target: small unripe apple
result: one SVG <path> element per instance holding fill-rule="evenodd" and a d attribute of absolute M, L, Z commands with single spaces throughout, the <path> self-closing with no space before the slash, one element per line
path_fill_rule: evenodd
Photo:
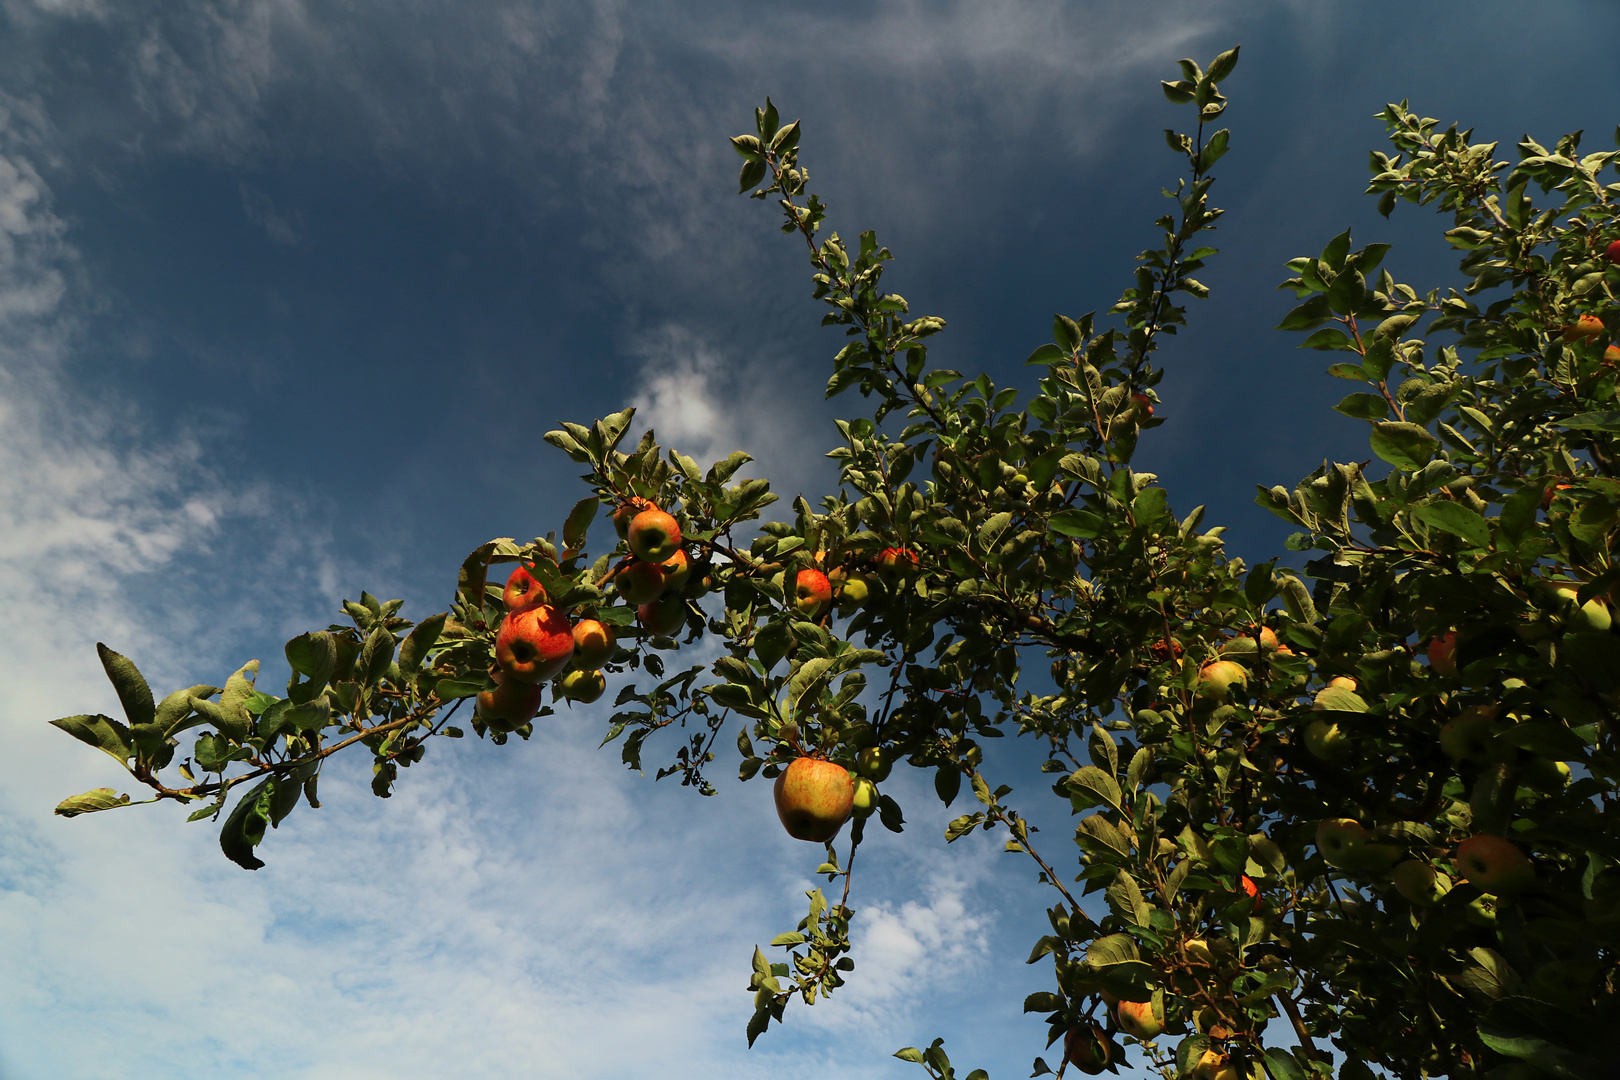
<path fill-rule="evenodd" d="M 681 546 L 683 538 L 679 525 L 671 515 L 661 509 L 653 508 L 641 511 L 631 521 L 626 538 L 629 548 L 637 558 L 654 563 L 661 563 L 672 556 Z"/>
<path fill-rule="evenodd" d="M 879 801 L 879 794 L 875 784 L 865 776 L 856 778 L 852 802 L 853 815 L 859 818 L 864 818 L 869 816 L 877 809 Z"/>
<path fill-rule="evenodd" d="M 1446 677 L 1455 677 L 1458 673 L 1455 661 L 1456 631 L 1447 631 L 1440 636 L 1431 640 L 1427 645 L 1426 652 L 1431 668 L 1436 674 Z"/>
<path fill-rule="evenodd" d="M 808 757 L 793 760 L 777 777 L 774 788 L 774 799 L 779 818 L 790 836 L 803 841 L 826 843 L 834 838 L 853 811 L 854 783 L 848 771 L 837 763 Z"/>
<path fill-rule="evenodd" d="M 1242 666 L 1233 661 L 1225 660 L 1217 660 L 1203 666 L 1198 673 L 1197 691 L 1200 696 L 1216 700 L 1224 699 L 1233 685 L 1246 686 L 1247 672 Z"/>
<path fill-rule="evenodd" d="M 1451 878 L 1436 872 L 1431 864 L 1421 860 L 1409 859 L 1398 864 L 1392 872 L 1392 880 L 1397 892 L 1413 905 L 1423 907 L 1435 907 L 1452 887 Z"/>
<path fill-rule="evenodd" d="M 574 663 L 577 667 L 587 669 L 598 667 L 612 658 L 617 652 L 616 638 L 612 628 L 595 619 L 583 619 L 573 625 L 573 635 L 575 643 Z"/>
<path fill-rule="evenodd" d="M 655 636 L 664 637 L 673 637 L 684 627 L 687 613 L 687 606 L 680 596 L 667 596 L 655 601 L 638 605 L 637 618 L 642 626 Z"/>
<path fill-rule="evenodd" d="M 1121 1001 L 1115 1010 L 1116 1020 L 1123 1031 L 1144 1042 L 1155 1038 L 1164 1031 L 1164 1017 L 1161 1011 L 1156 1013 L 1152 1001 L 1143 1002 Z"/>
<path fill-rule="evenodd" d="M 691 576 L 692 564 L 685 550 L 678 550 L 660 564 L 664 577 L 664 590 L 670 592 L 682 592 Z"/>
<path fill-rule="evenodd" d="M 1325 761 L 1335 760 L 1344 756 L 1351 748 L 1350 740 L 1345 736 L 1336 722 L 1330 722 L 1324 719 L 1316 719 L 1306 726 L 1304 737 L 1305 748 L 1314 756 Z"/>
<path fill-rule="evenodd" d="M 1590 315 L 1581 315 L 1575 322 L 1564 327 L 1561 334 L 1561 339 L 1566 343 L 1573 343 L 1579 341 L 1590 341 L 1602 335 L 1605 329 L 1602 320 L 1596 316 Z"/>
<path fill-rule="evenodd" d="M 1107 1068 L 1110 1057 L 1109 1043 L 1105 1034 L 1094 1023 L 1072 1026 L 1064 1036 L 1065 1060 L 1089 1075 L 1098 1075 Z"/>
<path fill-rule="evenodd" d="M 498 669 L 490 674 L 497 687 L 493 690 L 479 692 L 476 698 L 475 714 L 492 731 L 511 732 L 532 720 L 542 705 L 545 688 L 544 684 L 533 684 L 509 678 Z"/>
<path fill-rule="evenodd" d="M 1439 735 L 1440 747 L 1447 757 L 1458 763 L 1476 763 L 1484 761 L 1488 755 L 1491 743 L 1498 731 L 1497 717 L 1500 710 L 1495 706 L 1486 705 L 1468 708 L 1441 727 Z"/>
<path fill-rule="evenodd" d="M 547 603 L 548 599 L 545 589 L 521 564 L 512 573 L 507 580 L 503 593 L 503 601 L 509 613 L 517 612 L 532 607 Z"/>
<path fill-rule="evenodd" d="M 888 778 L 892 770 L 893 761 L 888 751 L 880 747 L 874 746 L 861 750 L 857 756 L 857 768 L 860 773 L 876 782 L 881 782 Z"/>
<path fill-rule="evenodd" d="M 606 688 L 606 678 L 601 670 L 575 670 L 567 673 L 558 680 L 558 689 L 562 697 L 570 701 L 585 704 L 592 703 L 601 698 Z"/>
<path fill-rule="evenodd" d="M 621 540 L 627 539 L 630 525 L 633 519 L 646 507 L 633 502 L 620 507 L 612 514 L 612 520 L 617 534 Z"/>
<path fill-rule="evenodd" d="M 572 659 L 574 644 L 572 625 L 558 610 L 548 605 L 540 605 L 507 615 L 496 638 L 496 659 L 502 671 L 513 679 L 530 683 L 544 683 L 565 669 Z"/>
<path fill-rule="evenodd" d="M 793 606 L 808 618 L 817 619 L 822 615 L 830 604 L 832 591 L 830 581 L 822 571 L 811 568 L 807 568 L 799 571 L 795 579 Z"/>
<path fill-rule="evenodd" d="M 864 576 L 857 574 L 848 577 L 843 581 L 838 591 L 837 605 L 841 614 L 858 608 L 866 603 L 870 595 L 870 585 Z"/>
<path fill-rule="evenodd" d="M 1324 819 L 1318 826 L 1316 834 L 1316 847 L 1330 866 L 1352 871 L 1388 870 L 1401 858 L 1400 850 L 1392 846 L 1373 842 L 1371 834 L 1357 821 L 1346 818 Z"/>
<path fill-rule="evenodd" d="M 1469 903 L 1463 913 L 1464 919 L 1472 925 L 1483 927 L 1493 926 L 1497 920 L 1497 903 L 1494 896 L 1486 894 L 1475 897 Z"/>
<path fill-rule="evenodd" d="M 651 602 L 659 598 L 665 591 L 665 571 L 662 564 L 644 561 L 635 561 L 620 569 L 613 580 L 620 594 L 628 603 L 638 605 Z"/>
<path fill-rule="evenodd" d="M 1516 846 L 1502 837 L 1481 833 L 1461 842 L 1456 851 L 1454 860 L 1463 878 L 1482 892 L 1496 895 L 1517 893 L 1531 886 L 1535 880 L 1535 869 L 1528 857 Z"/>
<path fill-rule="evenodd" d="M 1577 632 L 1584 631 L 1602 633 L 1609 631 L 1613 623 L 1611 612 L 1603 601 L 1595 597 L 1584 604 L 1579 604 L 1578 590 L 1561 586 L 1555 593 L 1565 606 L 1567 629 Z"/>

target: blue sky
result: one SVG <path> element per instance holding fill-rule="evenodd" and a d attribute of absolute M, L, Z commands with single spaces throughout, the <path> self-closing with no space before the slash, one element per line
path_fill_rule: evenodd
<path fill-rule="evenodd" d="M 846 991 L 744 1048 L 750 950 L 797 921 L 819 852 L 782 835 L 763 784 L 724 783 L 713 800 L 627 772 L 598 742 L 607 709 L 577 708 L 516 747 L 465 742 L 432 751 L 385 804 L 368 795 L 362 767 L 323 784 L 324 810 L 289 817 L 254 875 L 223 861 L 210 830 L 168 809 L 53 820 L 58 799 L 119 778 L 44 720 L 115 707 L 92 650 L 98 639 L 136 659 L 159 690 L 218 678 L 255 655 L 279 681 L 281 644 L 366 588 L 424 615 L 445 606 L 461 556 L 488 536 L 544 533 L 581 494 L 572 466 L 539 440 L 547 428 L 636 404 L 664 439 L 701 460 L 744 447 L 783 493 L 824 491 L 835 409 L 820 397 L 838 335 L 819 328 L 801 249 L 777 232 L 768 208 L 734 195 L 738 160 L 727 145 L 767 93 L 805 128 L 803 157 L 842 234 L 873 228 L 898 256 L 885 283 L 952 325 L 932 352 L 939 363 L 1027 386 L 1021 360 L 1048 338 L 1051 315 L 1107 308 L 1177 174 L 1159 130 L 1182 119 L 1156 88 L 1177 60 L 1243 43 L 1216 203 L 1228 210 L 1191 329 L 1165 349 L 1164 426 L 1144 441 L 1137 463 L 1160 473 L 1178 509 L 1206 502 L 1237 556 L 1274 555 L 1284 530 L 1251 504 L 1254 483 L 1291 483 L 1326 458 L 1368 457 L 1358 424 L 1326 411 L 1345 390 L 1274 326 L 1288 305 L 1282 264 L 1343 230 L 1396 245 L 1385 265 L 1419 289 L 1452 282 L 1439 220 L 1404 205 L 1385 223 L 1360 193 L 1389 99 L 1511 144 L 1583 128 L 1597 150 L 1620 122 L 1620 12 L 1610 3 L 1352 2 L 744 4 L 0 0 L 0 594 L 9 617 L 0 669 L 0 1080 L 232 1076 L 278 1078 L 734 1076 L 921 1076 L 887 1055 L 943 1034 L 956 1062 L 1023 1077 L 1044 1036 L 1018 1003 L 1050 977 L 1021 963 L 1049 900 L 995 842 L 941 843 L 947 812 L 922 781 L 893 781 L 913 826 L 862 847 L 855 979 Z M 1044 785 L 1015 751 L 1000 766 L 1037 814 Z M 1066 847 L 1062 817 L 1050 818 L 1047 845 Z"/>

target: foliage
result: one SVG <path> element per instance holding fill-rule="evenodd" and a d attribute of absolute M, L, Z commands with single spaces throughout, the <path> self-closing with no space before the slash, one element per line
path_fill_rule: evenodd
<path fill-rule="evenodd" d="M 615 625 L 626 644 L 606 667 L 620 685 L 607 738 L 636 769 L 657 730 L 679 725 L 686 735 L 662 770 L 707 794 L 715 743 L 734 730 L 742 779 L 771 778 L 804 753 L 850 765 L 869 747 L 928 771 L 946 805 L 967 788 L 977 804 L 945 837 L 999 829 L 1057 896 L 1029 963 L 1051 962 L 1049 988 L 1027 998 L 1075 1068 L 1116 1070 L 1132 1044 L 1165 1076 L 1329 1076 L 1318 1040 L 1331 1039 L 1346 1059 L 1339 1076 L 1607 1076 L 1588 1034 L 1615 1022 L 1620 835 L 1607 816 L 1615 795 L 1620 646 L 1608 614 L 1620 581 L 1612 556 L 1620 514 L 1617 266 L 1612 152 L 1577 156 L 1578 134 L 1547 148 L 1525 138 L 1516 163 L 1397 104 L 1381 112 L 1397 156 L 1374 153 L 1371 189 L 1386 216 L 1402 200 L 1450 213 L 1467 289 L 1418 292 L 1381 269 L 1388 244 L 1353 249 L 1348 232 L 1290 266 L 1297 304 L 1280 326 L 1335 357 L 1329 374 L 1363 384 L 1336 408 L 1366 422 L 1377 465 L 1327 463 L 1294 488 L 1260 487 L 1258 503 L 1295 525 L 1296 568 L 1228 557 L 1200 507 L 1178 519 L 1156 477 L 1130 467 L 1138 438 L 1154 428 L 1159 347 L 1207 288 L 1193 276 L 1216 251 L 1198 242 L 1221 216 L 1208 197 L 1229 133 L 1204 131 L 1227 107 L 1217 86 L 1237 63 L 1236 48 L 1164 85 L 1167 98 L 1196 112 L 1191 134 L 1165 133 L 1188 167 L 1130 286 L 1104 317 L 1061 315 L 1027 362 L 1041 373 L 1032 397 L 928 364 L 928 339 L 946 326 L 880 286 L 889 251 L 868 231 L 851 244 L 831 232 L 798 155 L 800 131 L 769 104 L 734 146 L 743 159 L 740 189 L 783 210 L 783 231 L 806 241 L 825 324 L 846 328 L 826 391 L 872 398 L 871 415 L 838 422 L 839 489 L 814 505 L 800 496 L 787 519 L 752 525 L 776 498 L 765 480 L 730 481 L 749 458 L 739 452 L 706 470 L 647 435 L 623 452 L 630 411 L 546 435 L 585 470 L 591 493 L 568 515 L 561 542 L 492 540 L 468 556 L 451 610 L 413 625 L 368 594 L 343 606 L 350 622 L 290 640 L 285 698 L 257 690 L 251 663 L 218 686 L 190 686 L 157 702 L 130 661 L 101 649 L 128 721 L 81 715 L 54 723 L 118 760 L 137 781 L 218 821 L 225 855 L 253 869 L 260 840 L 315 789 L 325 758 L 357 742 L 371 750 L 378 796 L 413 762 L 487 680 L 503 608 L 490 566 L 521 561 L 559 607 Z M 753 955 L 751 1042 L 797 998 L 809 1005 L 849 977 L 852 867 L 867 819 L 856 817 L 841 853 L 828 843 L 805 919 Z M 633 560 L 622 545 L 585 554 L 596 509 L 647 505 L 676 514 L 694 567 L 680 602 L 688 641 L 718 639 L 720 660 L 667 673 L 676 640 L 642 631 L 612 582 Z M 1034 834 L 991 769 L 995 741 L 1009 734 L 1040 740 L 1054 794 L 1076 814 L 1074 865 Z M 1531 859 L 1533 881 L 1496 880 L 1459 858 L 1457 844 L 1479 833 L 1505 838 Z M 1146 1042 L 1123 1034 L 1102 998 L 1152 1002 L 1166 1034 Z M 827 571 L 841 599 L 837 615 L 793 602 L 805 570 Z M 939 1040 L 898 1054 L 939 1078 L 955 1075 Z M 106 787 L 64 802 L 64 816 L 127 804 Z M 1019 685 L 1038 652 L 1050 663 L 1051 694 Z M 1277 1015 L 1292 1026 L 1294 1047 L 1266 1046 L 1263 1032 Z M 876 821 L 899 833 L 903 808 L 883 794 Z M 180 735 L 196 728 L 189 755 L 175 764 Z M 507 740 L 474 717 L 477 735 Z"/>

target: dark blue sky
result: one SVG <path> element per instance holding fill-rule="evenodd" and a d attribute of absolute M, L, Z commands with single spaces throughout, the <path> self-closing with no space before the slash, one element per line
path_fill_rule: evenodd
<path fill-rule="evenodd" d="M 89 642 L 106 639 L 177 684 L 212 679 L 253 654 L 277 670 L 281 642 L 365 588 L 435 611 L 464 552 L 489 537 L 552 530 L 581 493 L 573 466 L 539 439 L 547 428 L 637 404 L 669 442 L 703 459 L 747 448 L 785 495 L 824 491 L 833 418 L 862 403 L 821 398 L 839 333 L 820 328 L 802 245 L 778 232 L 772 208 L 737 196 L 729 135 L 747 130 L 765 94 L 804 125 L 802 158 L 843 236 L 873 228 L 896 256 L 884 284 L 951 324 L 930 350 L 937 363 L 1028 387 L 1024 358 L 1048 337 L 1052 314 L 1107 309 L 1126 282 L 1179 169 L 1160 132 L 1187 119 L 1158 92 L 1179 59 L 1242 44 L 1213 201 L 1226 210 L 1188 331 L 1164 347 L 1163 425 L 1142 442 L 1136 465 L 1159 472 L 1178 510 L 1206 502 L 1232 553 L 1256 562 L 1279 552 L 1284 527 L 1252 504 L 1255 483 L 1291 485 L 1326 458 L 1367 459 L 1362 426 L 1329 410 L 1349 388 L 1273 327 L 1290 305 L 1283 264 L 1343 231 L 1396 246 L 1384 265 L 1419 291 L 1458 282 L 1440 217 L 1403 203 L 1386 222 L 1362 193 L 1387 100 L 1512 144 L 1584 128 L 1590 149 L 1607 147 L 1620 117 L 1620 9 L 1611 3 L 1359 2 L 742 4 L 354 3 L 278 0 L 5 0 L 0 9 L 0 454 L 5 598 L 28 639 L 0 674 L 10 850 L 0 846 L 0 941 L 25 933 L 20 989 L 0 990 L 0 1076 L 103 1076 L 113 1041 L 55 1049 L 77 1012 L 56 973 L 75 966 L 120 978 L 77 929 L 104 916 L 64 901 L 134 889 L 176 912 L 149 944 L 161 966 L 197 924 L 255 943 L 205 985 L 259 987 L 272 1031 L 319 1048 L 294 1054 L 270 1035 L 195 1035 L 192 992 L 162 980 L 134 1004 L 90 1012 L 108 1033 L 160 1032 L 194 1059 L 242 1076 L 358 1076 L 362 1059 L 397 1077 L 453 1060 L 467 1077 L 542 1066 L 552 1075 L 631 1075 L 609 1015 L 639 1039 L 664 1040 L 674 1072 L 810 1074 L 802 1059 L 856 1076 L 909 1075 L 887 1052 L 948 1030 L 961 1060 L 1016 1077 L 1040 1047 L 1015 1003 L 1045 978 L 994 955 L 1026 948 L 1046 899 L 986 852 L 937 854 L 934 825 L 919 826 L 872 880 L 868 987 L 747 1055 L 740 1050 L 747 950 L 794 920 L 809 863 L 777 834 L 753 784 L 701 806 L 590 754 L 595 713 L 512 754 L 463 745 L 423 764 L 392 807 L 354 793 L 280 830 L 283 867 L 239 878 L 213 868 L 208 839 L 157 813 L 135 824 L 51 821 L 39 807 L 113 777 L 36 731 L 40 718 L 100 707 Z M 390 960 L 334 946 L 333 909 L 401 913 L 398 882 L 462 882 Z M 547 996 L 554 980 L 582 969 L 616 990 Z M 616 906 L 657 945 L 602 929 L 600 912 Z M 381 916 L 353 915 L 340 936 L 386 940 Z M 54 904 L 77 915 L 52 929 L 29 914 Z M 456 1032 L 476 1031 L 484 1056 L 457 1057 Z M 336 1021 L 301 1028 L 311 994 Z M 447 995 L 471 1004 L 451 1022 L 435 1011 Z M 564 834 L 513 846 L 538 821 Z"/>

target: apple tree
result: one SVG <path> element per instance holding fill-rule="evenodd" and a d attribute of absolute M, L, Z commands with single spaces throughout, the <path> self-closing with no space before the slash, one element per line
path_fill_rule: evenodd
<path fill-rule="evenodd" d="M 1440 212 L 1467 286 L 1418 289 L 1382 268 L 1389 244 L 1354 246 L 1348 232 L 1287 266 L 1296 304 L 1280 323 L 1354 386 L 1336 410 L 1367 424 L 1368 460 L 1325 464 L 1294 486 L 1259 486 L 1258 502 L 1296 528 L 1282 551 L 1251 562 L 1227 553 L 1201 506 L 1177 511 L 1156 476 L 1131 466 L 1139 440 L 1150 437 L 1188 299 L 1206 297 L 1214 170 L 1229 147 L 1220 84 L 1237 63 L 1236 48 L 1162 86 L 1191 112 L 1186 132 L 1165 132 L 1185 169 L 1121 298 L 1102 313 L 1060 314 L 1027 361 L 1036 379 L 1029 394 L 930 364 L 929 340 L 946 326 L 881 286 L 890 253 L 870 231 L 849 240 L 832 231 L 800 158 L 800 129 L 768 103 L 733 144 L 743 161 L 739 189 L 781 212 L 781 230 L 806 245 L 815 297 L 849 341 L 833 356 L 828 397 L 858 391 L 869 407 L 837 424 L 838 488 L 762 521 L 777 496 L 764 478 L 734 481 L 746 453 L 703 467 L 649 433 L 630 446 L 630 410 L 545 436 L 583 469 L 584 496 L 551 537 L 485 542 L 462 565 L 450 610 L 407 622 L 398 601 L 344 601 L 344 621 L 287 642 L 292 677 L 281 696 L 256 685 L 257 664 L 156 700 L 132 661 L 101 647 L 126 717 L 72 716 L 53 723 L 112 757 L 151 797 L 217 823 L 225 856 L 252 870 L 266 832 L 316 793 L 325 760 L 354 745 L 370 753 L 379 797 L 439 738 L 526 739 L 554 698 L 616 693 L 607 735 L 633 770 L 657 751 L 657 773 L 707 795 L 717 755 L 736 745 L 740 780 L 774 780 L 785 826 L 822 848 L 805 918 L 754 953 L 749 1040 L 853 978 L 854 868 L 865 828 L 903 829 L 903 808 L 880 787 L 896 763 L 928 771 L 944 804 L 972 795 L 943 840 L 993 830 L 1051 894 L 1050 926 L 1028 957 L 1047 986 L 1023 1002 L 1050 1025 L 1034 1074 L 1113 1071 L 1138 1058 L 1165 1077 L 1330 1077 L 1332 1043 L 1342 1077 L 1604 1078 L 1614 1072 L 1592 1035 L 1620 1022 L 1620 830 L 1610 820 L 1619 774 L 1620 645 L 1610 612 L 1620 595 L 1620 405 L 1620 233 L 1614 151 L 1580 154 L 1580 135 L 1516 145 L 1516 160 L 1396 104 L 1381 112 L 1394 153 L 1373 153 L 1370 190 L 1386 217 L 1404 202 Z M 1052 793 L 1075 817 L 1074 841 L 1036 836 L 1019 804 Z M 1046 777 L 1012 776 L 1006 736 L 1037 740 Z M 955 1076 L 942 1042 L 898 1052 L 934 1077 Z M 62 802 L 64 817 L 130 804 L 105 787 Z M 718 661 L 680 668 L 679 649 L 704 638 L 720 643 Z"/>

